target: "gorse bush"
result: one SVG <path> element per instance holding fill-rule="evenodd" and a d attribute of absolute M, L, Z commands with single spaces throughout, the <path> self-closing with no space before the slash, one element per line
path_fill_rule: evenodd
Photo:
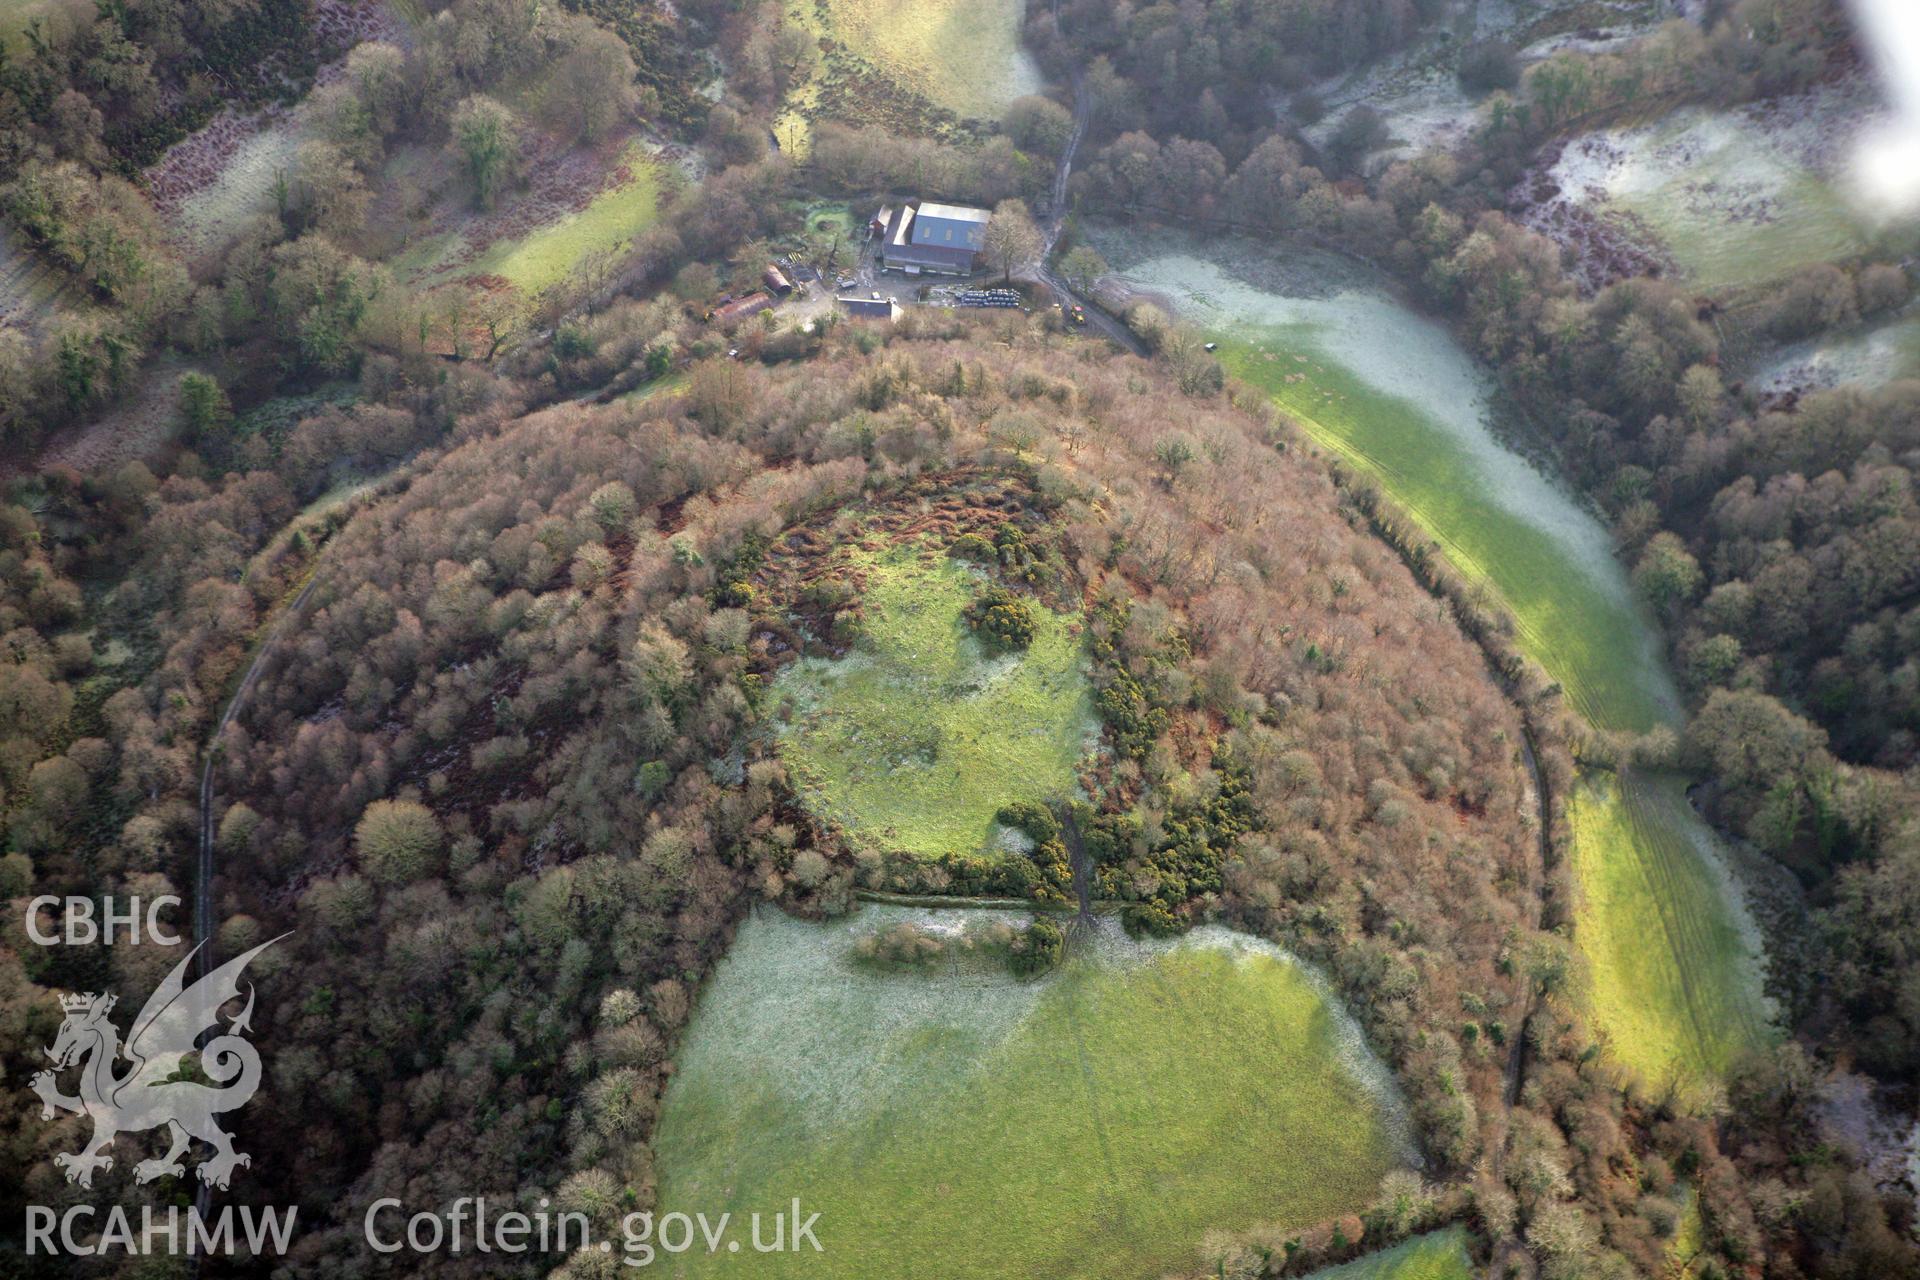
<path fill-rule="evenodd" d="M 1043 843 L 1055 839 L 1059 833 L 1059 825 L 1053 814 L 1044 804 L 1022 800 L 1003 806 L 995 815 L 998 821 L 1021 832 L 1037 843 Z"/>
<path fill-rule="evenodd" d="M 1023 977 L 1033 976 L 1053 968 L 1060 962 L 1065 950 L 1065 932 L 1057 921 L 1045 916 L 1036 917 L 1012 946 L 1009 953 L 1010 968 L 1015 975 Z"/>
<path fill-rule="evenodd" d="M 1006 966 L 1015 977 L 1033 977 L 1056 966 L 1064 953 L 1065 932 L 1054 919 L 1038 915 L 1024 927 L 1017 926 L 1011 918 L 973 918 L 961 929 L 938 928 L 914 921 L 903 921 L 864 933 L 854 943 L 852 954 L 856 962 L 882 972 L 931 972 L 947 964 L 974 958 L 989 959 Z"/>
<path fill-rule="evenodd" d="M 1033 607 L 1027 600 L 1000 586 L 990 586 L 980 593 L 968 607 L 964 615 L 969 626 L 989 649 L 1002 652 L 1025 649 L 1031 644 L 1035 629 Z"/>

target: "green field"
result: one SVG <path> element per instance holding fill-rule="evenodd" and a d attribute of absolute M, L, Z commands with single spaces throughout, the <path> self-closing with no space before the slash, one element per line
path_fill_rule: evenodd
<path fill-rule="evenodd" d="M 1473 1280 L 1473 1267 L 1466 1248 L 1466 1234 L 1464 1228 L 1454 1227 L 1413 1238 L 1398 1246 L 1337 1266 L 1312 1273 L 1306 1280 Z"/>
<path fill-rule="evenodd" d="M 1679 704 L 1652 625 L 1638 607 L 1604 528 L 1543 475 L 1503 446 L 1490 429 L 1493 402 L 1486 380 L 1443 330 L 1376 292 L 1355 288 L 1263 292 L 1207 259 L 1162 256 L 1122 270 L 1126 278 L 1171 299 L 1187 318 L 1207 328 L 1231 372 L 1268 392 L 1318 442 L 1371 474 L 1443 549 L 1461 572 L 1499 597 L 1514 615 L 1523 647 L 1563 688 L 1570 703 L 1596 727 L 1634 731 L 1679 723 Z M 1766 1035 L 1767 1015 L 1743 906 L 1712 865 L 1714 835 L 1689 809 L 1675 781 L 1641 780 L 1622 793 L 1589 792 L 1576 812 L 1575 870 L 1586 893 L 1578 936 L 1590 968 L 1593 1018 L 1621 1061 L 1659 1080 L 1715 1074 Z"/>
<path fill-rule="evenodd" d="M 1373 388 L 1341 361 L 1315 350 L 1313 325 L 1293 325 L 1221 338 L 1221 356 L 1231 372 L 1265 390 L 1320 442 L 1376 476 L 1465 576 L 1498 592 L 1514 615 L 1524 647 L 1562 682 L 1569 701 L 1591 721 L 1605 727 L 1644 731 L 1671 715 L 1674 694 L 1650 645 L 1650 633 L 1597 525 L 1590 538 L 1573 522 L 1584 518 L 1523 462 L 1501 449 L 1489 434 L 1475 441 L 1436 428 L 1425 403 Z M 1450 402 L 1451 388 L 1437 390 L 1429 404 Z M 1381 349 L 1405 351 L 1386 334 Z M 1489 476 L 1490 467 L 1512 474 Z"/>
<path fill-rule="evenodd" d="M 661 1212 L 769 1213 L 798 1196 L 806 1212 L 818 1212 L 821 1254 L 689 1253 L 655 1264 L 667 1274 L 838 1277 L 1142 1277 L 1193 1264 L 1202 1233 L 1274 1222 L 1302 1225 L 1365 1206 L 1404 1152 L 1407 1136 L 1388 1077 L 1317 980 L 1277 949 L 1210 926 L 1175 943 L 1133 944 L 1108 923 L 1081 939 L 1063 969 L 1032 983 L 958 963 L 941 973 L 876 974 L 848 960 L 855 935 L 902 919 L 945 928 L 988 913 L 869 906 L 853 919 L 824 927 L 764 911 L 748 921 L 703 993 L 665 1098 L 655 1144 Z"/>
<path fill-rule="evenodd" d="M 588 204 L 516 238 L 497 241 L 470 261 L 455 266 L 450 263 L 463 241 L 460 233 L 449 233 L 422 242 L 397 261 L 396 266 L 403 274 L 427 277 L 444 275 L 501 277 L 522 293 L 533 295 L 567 278 L 593 254 L 618 252 L 657 220 L 661 177 L 659 167 L 641 144 L 630 145 L 621 161 L 630 176 L 595 195 Z"/>
<path fill-rule="evenodd" d="M 914 542 L 872 553 L 853 551 L 847 563 L 865 572 L 863 632 L 846 658 L 804 659 L 783 670 L 773 687 L 783 707 L 782 751 L 810 808 L 844 825 L 855 843 L 930 854 L 980 851 L 995 835 L 994 813 L 1009 801 L 1065 797 L 1077 787 L 1076 767 L 1097 735 L 1077 620 L 1035 604 L 1036 635 L 1027 651 L 988 656 L 970 634 L 961 613 L 985 579 L 927 543 Z"/>
<path fill-rule="evenodd" d="M 1574 862 L 1580 890 L 1577 930 L 1587 960 L 1589 1004 L 1616 1057 L 1646 1079 L 1702 1083 L 1722 1077 L 1742 1053 L 1764 1041 L 1768 1034 L 1766 1003 L 1758 997 L 1759 944 L 1730 913 L 1699 909 L 1698 904 L 1720 901 L 1727 892 L 1715 878 L 1713 857 L 1690 846 L 1688 840 L 1714 838 L 1693 816 L 1679 779 L 1631 776 L 1622 784 L 1609 777 L 1591 779 L 1578 788 L 1570 808 L 1579 856 Z"/>

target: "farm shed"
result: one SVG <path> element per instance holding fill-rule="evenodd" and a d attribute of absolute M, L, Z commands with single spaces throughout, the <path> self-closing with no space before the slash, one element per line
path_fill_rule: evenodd
<path fill-rule="evenodd" d="M 768 310 L 773 306 L 773 299 L 765 292 L 757 291 L 721 305 L 711 315 L 710 319 L 723 327 L 731 327 L 760 312 Z"/>
<path fill-rule="evenodd" d="M 924 202 L 916 206 L 902 206 L 886 228 L 880 254 L 883 267 L 914 274 L 927 273 L 965 275 L 973 271 L 975 258 L 984 246 L 985 229 L 990 216 L 989 211 L 973 207 Z"/>
<path fill-rule="evenodd" d="M 777 264 L 769 264 L 763 273 L 763 283 L 776 294 L 783 296 L 792 291 L 793 284 Z"/>
<path fill-rule="evenodd" d="M 836 300 L 852 317 L 881 319 L 890 322 L 897 320 L 904 311 L 897 302 L 891 298 L 877 299 L 843 296 Z"/>

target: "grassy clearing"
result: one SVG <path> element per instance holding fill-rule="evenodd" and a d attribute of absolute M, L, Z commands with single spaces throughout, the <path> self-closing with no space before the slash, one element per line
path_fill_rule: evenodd
<path fill-rule="evenodd" d="M 749 921 L 703 993 L 665 1100 L 655 1144 L 661 1211 L 770 1212 L 798 1195 L 806 1212 L 819 1212 L 820 1254 L 688 1254 L 655 1264 L 672 1276 L 865 1277 L 919 1272 L 943 1277 L 1140 1277 L 1190 1263 L 1202 1232 L 1276 1221 L 1302 1224 L 1363 1206 L 1399 1158 L 1406 1136 L 1384 1068 L 1366 1056 L 1356 1029 L 1306 970 L 1274 948 L 1210 927 L 1175 943 L 1134 944 L 1106 924 L 1056 974 L 1025 984 L 998 972 L 956 967 L 940 974 L 880 975 L 849 963 L 855 934 L 903 919 L 952 928 L 974 913 L 869 907 L 851 921 L 823 927 L 764 912 Z"/>
<path fill-rule="evenodd" d="M 864 632 L 845 659 L 803 659 L 784 670 L 773 687 L 791 706 L 782 734 L 784 755 L 814 811 L 843 824 L 856 842 L 929 854 L 980 851 L 994 834 L 996 809 L 1014 800 L 1043 800 L 1072 792 L 1077 784 L 1076 767 L 1097 733 L 1077 622 L 1035 603 L 1035 638 L 1025 652 L 989 657 L 972 637 L 960 615 L 984 579 L 924 542 L 849 554 L 849 568 L 865 574 Z"/>
<path fill-rule="evenodd" d="M 497 244 L 473 262 L 474 273 L 500 275 L 526 293 L 535 293 L 567 277 L 592 254 L 619 251 L 657 219 L 660 176 L 652 158 L 638 145 L 629 149 L 623 160 L 630 173 L 628 179 L 600 193 L 586 206 L 515 241 Z"/>
<path fill-rule="evenodd" d="M 771 130 L 781 151 L 797 163 L 803 163 L 810 157 L 812 141 L 812 122 L 820 108 L 821 86 L 817 72 L 814 77 L 792 88 L 781 110 L 772 123 Z"/>
<path fill-rule="evenodd" d="M 1157 258 L 1122 274 L 1168 297 L 1219 341 L 1222 358 L 1234 373 L 1266 391 L 1320 443 L 1374 476 L 1467 575 L 1501 598 L 1515 617 L 1523 647 L 1563 687 L 1571 704 L 1598 727 L 1637 731 L 1678 721 L 1679 705 L 1652 626 L 1637 605 L 1603 528 L 1543 475 L 1499 444 L 1487 425 L 1491 403 L 1483 378 L 1445 332 L 1385 298 L 1354 291 L 1307 297 L 1261 292 L 1206 260 Z M 1720 869 L 1712 832 L 1694 815 L 1675 779 L 1638 779 L 1585 792 L 1575 806 L 1575 869 L 1585 894 L 1578 937 L 1591 971 L 1591 1013 L 1619 1059 L 1653 1081 L 1709 1079 L 1769 1034 L 1752 929 L 1737 891 Z"/>
<path fill-rule="evenodd" d="M 1037 67 L 1021 45 L 1021 27 L 1025 5 L 1016 0 L 828 0 L 830 34 L 897 80 L 964 117 L 993 118 L 1016 97 L 1038 91 L 1041 81 Z"/>
<path fill-rule="evenodd" d="M 1362 1257 L 1352 1262 L 1313 1273 L 1307 1280 L 1471 1280 L 1474 1273 L 1471 1260 L 1467 1253 L 1465 1228 L 1454 1227 L 1413 1238 L 1396 1247 Z"/>
<path fill-rule="evenodd" d="M 1570 808 L 1579 854 L 1574 863 L 1581 893 L 1577 930 L 1587 962 L 1587 1001 L 1616 1058 L 1648 1080 L 1705 1083 L 1721 1077 L 1743 1053 L 1766 1043 L 1770 1010 L 1759 992 L 1759 943 L 1734 914 L 1709 909 L 1729 892 L 1716 878 L 1717 854 L 1695 848 L 1690 842 L 1714 837 L 1693 815 L 1679 779 L 1633 776 L 1623 786 L 1612 778 L 1592 779 L 1577 790 Z"/>
<path fill-rule="evenodd" d="M 1857 131 L 1861 107 L 1845 89 L 1828 88 L 1784 101 L 1765 116 L 1750 108 L 1723 112 L 1689 107 L 1643 127 L 1606 130 L 1568 145 L 1553 173 L 1564 192 L 1598 194 L 1597 207 L 1630 213 L 1650 230 L 1692 284 L 1707 289 L 1762 283 L 1811 263 L 1845 259 L 1866 250 L 1874 237 L 1868 221 L 1816 161 L 1822 136 Z"/>
<path fill-rule="evenodd" d="M 1825 335 L 1775 351 L 1758 366 L 1749 380 L 1762 391 L 1781 391 L 1806 387 L 1823 388 L 1851 382 L 1874 386 L 1900 379 L 1920 377 L 1920 311 L 1912 309 L 1847 333 Z"/>
<path fill-rule="evenodd" d="M 463 260 L 466 232 L 455 231 L 423 239 L 394 264 L 403 276 L 434 279 L 496 275 L 524 294 L 533 295 L 568 277 L 593 255 L 618 252 L 657 220 L 662 179 L 660 168 L 643 144 L 636 142 L 620 158 L 628 177 L 596 194 L 584 208 L 570 211 L 520 236 L 498 239 L 481 252 Z"/>
<path fill-rule="evenodd" d="M 1691 1280 L 1697 1273 L 1693 1264 L 1705 1246 L 1705 1224 L 1697 1193 L 1690 1185 L 1683 1189 L 1684 1207 L 1667 1251 L 1672 1280 Z"/>
<path fill-rule="evenodd" d="M 277 446 L 287 433 L 301 421 L 332 407 L 346 407 L 358 399 L 358 387 L 353 383 L 335 382 L 306 393 L 272 397 L 240 415 L 234 424 L 233 434 L 239 437 L 262 435 Z"/>
<path fill-rule="evenodd" d="M 282 175 L 292 173 L 298 148 L 308 135 L 298 116 L 273 119 L 245 138 L 231 156 L 220 162 L 217 176 L 179 202 L 166 217 L 170 232 L 189 256 L 199 260 L 217 254 L 252 217 L 274 211 L 274 186 Z"/>
<path fill-rule="evenodd" d="M 813 34 L 830 52 L 811 78 L 794 88 L 772 129 L 782 149 L 802 161 L 810 151 L 812 121 L 825 112 L 868 124 L 873 120 L 856 118 L 864 107 L 911 116 L 916 99 L 953 112 L 961 118 L 994 119 L 1015 98 L 1040 91 L 1044 80 L 1020 39 L 1025 6 L 1022 0 L 789 0 L 788 18 Z"/>

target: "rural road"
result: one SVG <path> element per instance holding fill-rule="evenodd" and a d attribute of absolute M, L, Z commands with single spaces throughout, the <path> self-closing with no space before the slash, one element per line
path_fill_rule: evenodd
<path fill-rule="evenodd" d="M 1065 313 L 1077 302 L 1084 303 L 1087 323 L 1135 355 L 1147 357 L 1149 353 L 1143 341 L 1122 323 L 1086 299 L 1080 298 L 1054 271 L 1051 260 L 1065 224 L 1069 181 L 1076 154 L 1089 126 L 1091 106 L 1082 69 L 1076 63 L 1071 70 L 1070 77 L 1074 101 L 1072 130 L 1058 163 L 1051 193 L 1051 207 L 1043 229 L 1043 246 L 1035 267 L 1036 277 L 1049 291 Z M 1060 33 L 1059 0 L 1052 0 L 1051 13 L 1056 35 Z"/>

